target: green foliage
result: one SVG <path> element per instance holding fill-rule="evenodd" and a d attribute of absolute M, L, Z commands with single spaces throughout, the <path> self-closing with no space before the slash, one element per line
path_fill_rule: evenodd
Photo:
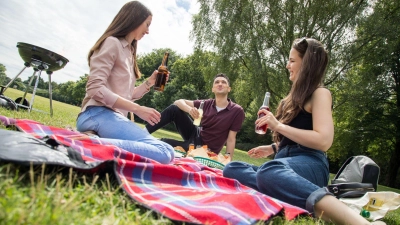
<path fill-rule="evenodd" d="M 86 73 L 83 77 L 82 75 L 78 81 L 77 80 L 72 91 L 72 96 L 71 96 L 74 101 L 79 103 L 79 105 L 84 98 L 86 93 L 86 85 L 88 78 L 89 75 L 87 74 Z"/>
<path fill-rule="evenodd" d="M 15 79 L 11 85 L 10 83 L 10 87 L 12 88 L 16 88 L 16 89 L 25 91 L 27 85 L 24 84 L 20 77 L 19 77 Z M 7 85 L 11 80 L 12 79 L 7 77 L 6 80 Z M 5 83 L 4 85 L 6 85 Z"/>
<path fill-rule="evenodd" d="M 198 48 L 213 48 L 220 57 L 219 67 L 234 77 L 236 81 L 233 86 L 235 99 L 246 111 L 246 118 L 245 123 L 238 137 L 241 141 L 267 144 L 271 140 L 257 139 L 254 133 L 254 121 L 256 117 L 256 113 L 262 102 L 265 91 L 269 91 L 271 95 L 270 107 L 274 112 L 280 100 L 288 93 L 290 86 L 289 76 L 286 66 L 287 58 L 292 42 L 295 38 L 306 36 L 315 38 L 323 42 L 330 53 L 331 61 L 326 83 L 328 85 L 334 81 L 340 73 L 348 67 L 345 59 L 350 58 L 348 51 L 343 51 L 349 47 L 349 38 L 355 23 L 368 4 L 364 1 L 330 0 L 322 2 L 314 0 L 305 2 L 293 0 L 286 1 L 232 0 L 210 1 L 200 0 L 200 12 L 193 17 L 193 28 L 191 34 L 195 41 Z"/>
<path fill-rule="evenodd" d="M 143 55 L 138 55 L 138 65 L 144 79 L 148 78 L 154 71 L 155 70 L 160 66 L 165 52 L 169 52 L 168 67 L 171 72 L 173 71 L 172 67 L 173 67 L 174 62 L 181 58 L 179 54 L 172 50 L 168 48 L 162 48 L 160 49 L 155 49 L 151 52 Z"/>
<path fill-rule="evenodd" d="M 42 76 L 47 74 L 45 72 L 41 72 L 39 77 L 39 71 L 38 73 L 37 71 L 35 76 L 32 75 L 27 78 L 28 79 L 23 82 L 27 87 L 28 85 L 33 88 L 35 85 L 35 83 L 38 82 L 37 88 L 42 89 L 46 89 L 48 86 L 48 82 L 45 82 Z M 37 81 L 38 77 L 39 79 L 38 81 Z"/>
<path fill-rule="evenodd" d="M 200 0 L 200 13 L 194 17 L 192 35 L 199 47 L 208 46 L 214 47 L 228 65 L 235 65 L 237 76 L 247 81 L 248 87 L 253 89 L 255 94 L 264 92 L 268 90 L 273 94 L 272 105 L 276 104 L 279 99 L 286 95 L 289 85 L 288 74 L 285 67 L 292 40 L 297 37 L 307 36 L 316 38 L 322 41 L 331 53 L 332 64 L 343 54 L 336 53 L 347 46 L 343 42 L 348 40 L 344 35 L 353 25 L 357 17 L 367 5 L 362 1 L 333 0 L 325 1 L 309 1 L 305 2 L 292 0 L 286 1 L 260 1 L 256 0 L 250 1 L 241 0 L 237 1 L 228 0 L 218 1 L 210 1 Z M 258 103 L 263 100 L 257 99 Z"/>
<path fill-rule="evenodd" d="M 142 78 L 138 81 L 137 85 L 139 85 L 152 75 L 153 72 L 160 66 L 165 52 L 169 52 L 168 67 L 170 74 L 170 80 L 174 72 L 172 68 L 176 61 L 182 57 L 173 50 L 166 48 L 168 49 L 156 49 L 151 52 L 147 54 L 141 55 L 138 56 L 138 63 L 140 70 L 142 74 Z M 156 91 L 150 91 L 139 100 L 135 101 L 140 105 L 146 105 L 144 106 L 155 108 L 161 110 L 164 108 L 159 107 L 151 100 L 155 98 Z M 169 85 L 168 81 L 165 89 L 168 89 Z"/>
<path fill-rule="evenodd" d="M 4 85 L 5 86 L 7 81 L 6 68 L 4 65 L 0 63 L 0 85 Z"/>
<path fill-rule="evenodd" d="M 374 6 L 374 10 L 369 16 L 362 19 L 357 30 L 357 39 L 350 50 L 356 59 L 352 61 L 353 67 L 346 75 L 340 76 L 339 81 L 332 86 L 336 96 L 334 115 L 336 119 L 336 141 L 330 152 L 330 158 L 344 161 L 349 155 L 362 154 L 372 157 L 381 166 L 381 182 L 393 187 L 400 187 L 400 108 L 400 66 L 399 62 L 400 56 L 400 44 L 398 36 L 400 29 L 398 22 L 400 18 L 400 1 L 388 0 L 377 1 Z"/>

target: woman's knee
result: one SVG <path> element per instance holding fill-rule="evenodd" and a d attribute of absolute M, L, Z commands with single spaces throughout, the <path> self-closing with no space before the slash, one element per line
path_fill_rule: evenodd
<path fill-rule="evenodd" d="M 174 151 L 173 147 L 166 143 L 161 142 L 159 147 L 158 148 L 162 153 L 162 157 L 160 157 L 158 161 L 163 164 L 167 164 L 171 163 L 174 159 L 175 152 Z"/>
<path fill-rule="evenodd" d="M 169 158 L 169 162 L 172 162 L 174 160 L 175 152 L 174 148 L 170 145 L 168 144 L 164 144 L 165 147 L 167 152 L 168 152 Z"/>
<path fill-rule="evenodd" d="M 226 164 L 223 170 L 223 176 L 229 178 L 235 178 L 238 174 L 238 172 L 243 171 L 243 169 L 244 163 L 242 162 L 236 161 L 232 161 L 234 162 L 228 162 L 230 163 Z"/>
<path fill-rule="evenodd" d="M 287 169 L 285 165 L 281 162 L 274 160 L 263 164 L 258 170 L 256 176 L 258 186 L 262 189 L 262 186 L 268 185 L 282 179 L 282 172 Z"/>

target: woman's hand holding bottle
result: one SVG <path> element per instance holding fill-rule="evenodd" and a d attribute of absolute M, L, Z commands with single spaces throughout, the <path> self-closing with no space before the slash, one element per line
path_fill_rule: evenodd
<path fill-rule="evenodd" d="M 280 123 L 275 117 L 272 112 L 269 111 L 265 109 L 262 109 L 258 112 L 261 113 L 261 112 L 265 114 L 265 116 L 259 118 L 255 121 L 255 125 L 259 127 L 261 127 L 266 124 L 267 124 L 268 128 L 269 129 L 273 131 L 275 131 L 275 130 Z"/>
<path fill-rule="evenodd" d="M 148 80 L 152 87 L 155 83 L 157 78 L 158 71 L 159 72 L 158 70 L 154 70 L 152 74 L 148 79 Z M 170 72 L 168 71 L 166 74 L 166 81 L 170 80 L 169 79 Z"/>
<path fill-rule="evenodd" d="M 271 93 L 267 92 L 265 94 L 264 100 L 262 105 L 257 113 L 257 119 L 259 119 L 265 116 L 266 115 L 265 111 L 270 111 L 269 104 L 270 94 Z M 263 124 L 261 125 L 256 123 L 255 130 L 256 133 L 262 135 L 266 133 L 267 131 L 268 124 Z"/>

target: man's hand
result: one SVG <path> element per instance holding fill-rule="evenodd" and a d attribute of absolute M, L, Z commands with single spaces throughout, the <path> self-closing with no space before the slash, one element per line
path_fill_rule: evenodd
<path fill-rule="evenodd" d="M 193 107 L 191 107 L 191 108 L 188 113 L 189 113 L 189 114 L 193 119 L 197 119 L 200 115 L 200 114 L 197 108 Z"/>

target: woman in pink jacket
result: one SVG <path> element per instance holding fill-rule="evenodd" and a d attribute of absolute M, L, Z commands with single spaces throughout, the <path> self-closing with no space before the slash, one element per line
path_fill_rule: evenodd
<path fill-rule="evenodd" d="M 132 1 L 125 4 L 118 13 L 104 33 L 90 50 L 88 57 L 90 72 L 86 87 L 86 94 L 82 104 L 82 109 L 77 120 L 77 128 L 80 132 L 93 131 L 100 137 L 106 139 L 110 142 L 129 151 L 158 161 L 162 163 L 170 163 L 174 157 L 174 150 L 170 145 L 158 140 L 127 118 L 128 112 L 132 112 L 148 123 L 154 125 L 160 121 L 160 113 L 155 109 L 139 105 L 133 101 L 139 99 L 150 90 L 156 81 L 157 70 L 144 82 L 136 87 L 136 82 L 141 76 L 137 63 L 136 53 L 138 41 L 145 35 L 149 33 L 149 29 L 152 19 L 152 12 L 138 1 Z"/>

